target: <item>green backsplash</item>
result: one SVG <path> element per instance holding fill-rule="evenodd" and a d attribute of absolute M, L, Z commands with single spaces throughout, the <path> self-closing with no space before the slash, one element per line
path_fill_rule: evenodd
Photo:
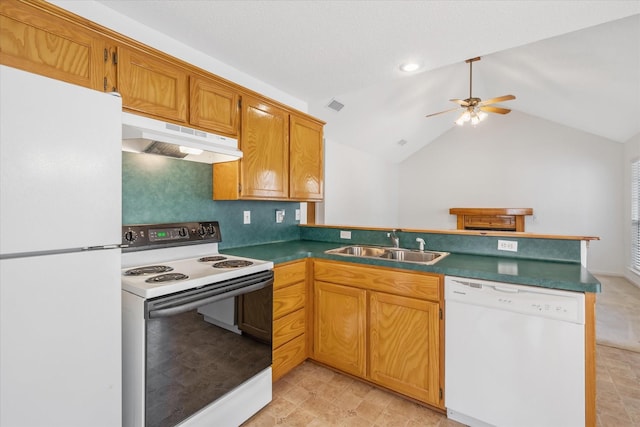
<path fill-rule="evenodd" d="M 164 223 L 192 221 L 219 221 L 222 239 L 219 248 L 229 248 L 281 241 L 295 240 L 299 239 L 300 233 L 298 223 L 295 219 L 295 210 L 300 207 L 300 202 L 243 201 L 212 201 L 212 169 L 211 165 L 152 155 L 123 152 L 122 224 Z M 275 222 L 275 209 L 285 209 L 284 223 Z M 243 225 L 243 213 L 246 209 L 251 211 L 251 224 Z"/>
<path fill-rule="evenodd" d="M 513 236 L 503 237 L 434 233 L 421 233 L 401 231 L 397 233 L 400 240 L 400 247 L 412 249 L 418 249 L 417 237 L 423 238 L 426 242 L 425 248 L 429 250 L 453 252 L 461 254 L 486 255 L 494 256 L 570 262 L 580 262 L 581 252 L 581 242 L 577 240 L 530 238 Z M 345 245 L 354 244 L 365 244 L 385 246 L 389 246 L 393 243 L 386 235 L 388 231 L 344 228 L 340 229 L 308 226 L 302 226 L 301 231 L 301 239 L 307 240 L 340 243 Z M 498 240 L 518 241 L 518 252 L 508 252 L 497 250 Z M 340 230 L 351 231 L 351 239 L 340 239 Z"/>

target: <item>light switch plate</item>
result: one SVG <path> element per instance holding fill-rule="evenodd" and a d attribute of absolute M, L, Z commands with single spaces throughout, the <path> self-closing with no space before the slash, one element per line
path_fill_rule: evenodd
<path fill-rule="evenodd" d="M 340 233 L 340 238 L 343 239 L 351 239 L 351 231 L 345 231 L 341 230 Z"/>
<path fill-rule="evenodd" d="M 284 221 L 285 211 L 286 210 L 276 210 L 276 223 L 281 223 Z"/>
<path fill-rule="evenodd" d="M 300 209 L 296 209 L 295 212 L 295 219 L 296 221 L 300 221 L 301 219 L 301 211 Z"/>
<path fill-rule="evenodd" d="M 251 222 L 251 212 L 249 211 L 243 211 L 243 224 L 250 224 Z"/>

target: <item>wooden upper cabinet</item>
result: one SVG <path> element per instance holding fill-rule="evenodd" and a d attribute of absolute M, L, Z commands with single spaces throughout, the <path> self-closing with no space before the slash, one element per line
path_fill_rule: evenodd
<path fill-rule="evenodd" d="M 107 39 L 77 23 L 70 22 L 62 11 L 60 16 L 51 14 L 37 4 L 27 4 L 13 0 L 1 0 L 0 5 L 0 63 L 13 67 L 74 84 L 101 91 L 105 90 L 104 84 L 105 68 L 108 62 L 105 53 L 108 43 Z"/>
<path fill-rule="evenodd" d="M 216 133 L 220 133 L 238 138 L 238 120 L 239 98 L 239 93 L 211 79 L 198 76 L 190 76 L 190 107 L 189 122 L 197 127 L 209 130 Z"/>
<path fill-rule="evenodd" d="M 290 119 L 290 172 L 289 197 L 293 199 L 312 200 L 323 200 L 323 124 L 291 114 Z"/>
<path fill-rule="evenodd" d="M 243 157 L 240 161 L 241 198 L 253 198 L 284 199 L 288 198 L 289 168 L 288 131 L 289 119 L 287 111 L 254 97 L 246 96 L 242 98 L 242 117 L 240 147 L 243 152 Z"/>
<path fill-rule="evenodd" d="M 118 90 L 122 96 L 124 109 L 134 112 L 182 123 L 186 123 L 188 118 L 189 76 L 186 69 L 145 52 L 132 48 L 121 46 L 118 49 L 117 74 Z"/>

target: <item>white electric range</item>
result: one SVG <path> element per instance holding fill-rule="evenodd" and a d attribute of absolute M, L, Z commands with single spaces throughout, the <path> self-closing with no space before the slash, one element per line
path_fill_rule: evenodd
<path fill-rule="evenodd" d="M 238 324 L 238 315 L 243 299 L 258 299 L 269 312 L 265 318 L 271 319 L 273 271 L 273 262 L 219 254 L 217 245 L 221 240 L 219 225 L 216 221 L 203 222 L 136 225 L 123 226 L 122 284 L 123 314 L 123 426 L 143 427 L 239 425 L 268 403 L 271 399 L 271 323 L 262 325 L 269 335 L 256 336 Z"/>

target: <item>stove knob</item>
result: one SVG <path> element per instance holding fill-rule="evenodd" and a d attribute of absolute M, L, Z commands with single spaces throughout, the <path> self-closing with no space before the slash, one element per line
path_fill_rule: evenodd
<path fill-rule="evenodd" d="M 186 237 L 188 235 L 188 231 L 187 228 L 183 227 L 178 231 L 179 236 L 182 237 Z"/>
<path fill-rule="evenodd" d="M 136 241 L 138 236 L 136 232 L 131 230 L 125 232 L 124 237 L 125 241 L 129 243 L 132 243 Z"/>
<path fill-rule="evenodd" d="M 201 224 L 198 228 L 197 233 L 201 236 L 205 236 L 207 233 L 207 231 L 205 227 Z"/>

